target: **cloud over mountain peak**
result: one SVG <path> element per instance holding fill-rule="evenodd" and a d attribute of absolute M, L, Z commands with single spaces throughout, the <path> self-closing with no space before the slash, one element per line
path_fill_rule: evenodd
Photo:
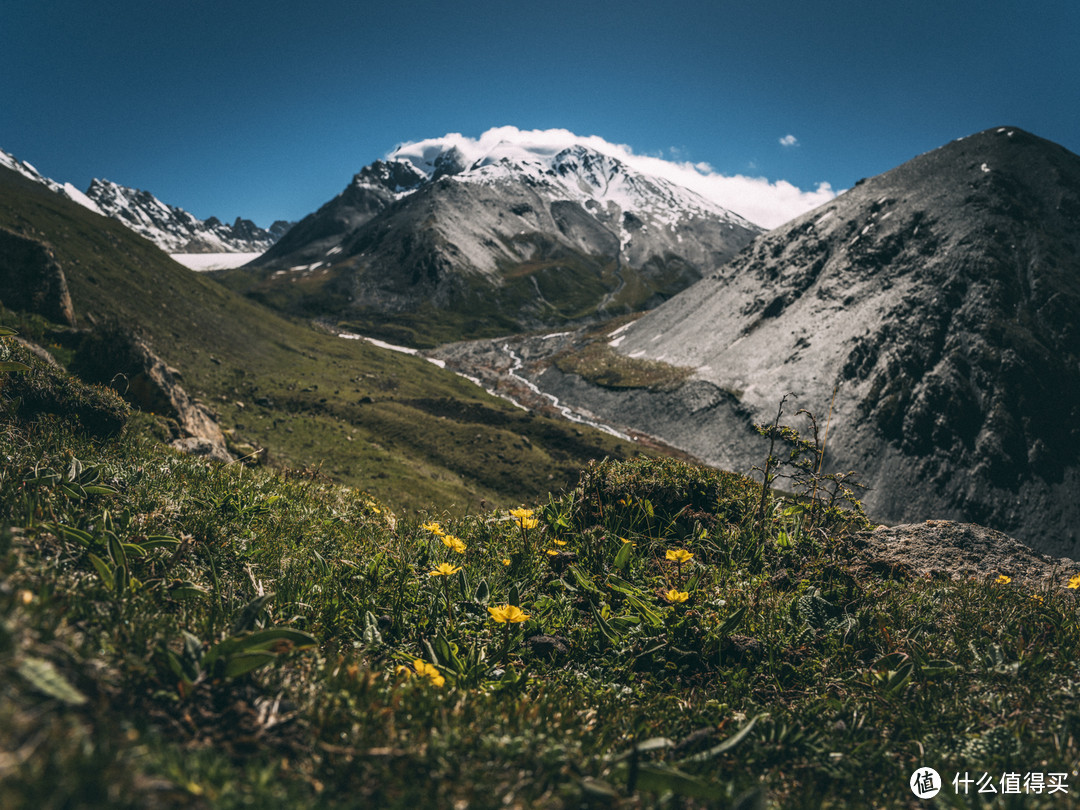
<path fill-rule="evenodd" d="M 828 182 L 821 183 L 813 190 L 803 190 L 784 180 L 770 181 L 766 178 L 722 174 L 706 163 L 668 160 L 662 157 L 638 154 L 630 146 L 612 143 L 598 136 L 580 136 L 566 129 L 522 130 L 512 126 L 491 128 L 475 139 L 455 132 L 444 136 L 401 144 L 387 155 L 387 159 L 408 161 L 428 175 L 438 170 L 437 162 L 451 154 L 464 166 L 471 166 L 479 162 L 495 162 L 504 156 L 519 161 L 531 159 L 544 161 L 571 147 L 580 146 L 617 159 L 640 173 L 662 178 L 691 190 L 712 202 L 766 228 L 776 227 L 834 198 L 836 193 Z"/>

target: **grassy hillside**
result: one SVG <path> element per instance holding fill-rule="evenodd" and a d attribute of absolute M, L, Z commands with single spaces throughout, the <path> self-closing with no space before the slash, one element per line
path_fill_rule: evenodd
<path fill-rule="evenodd" d="M 506 506 L 571 483 L 576 470 L 591 458 L 624 457 L 636 448 L 598 432 L 530 415 L 421 360 L 354 341 L 346 341 L 282 317 L 173 262 L 157 248 L 114 221 L 104 219 L 7 170 L 0 170 L 0 225 L 49 243 L 65 273 L 81 326 L 117 324 L 146 333 L 154 350 L 183 373 L 185 387 L 219 414 L 221 425 L 266 448 L 275 464 L 296 468 L 317 467 L 324 473 L 403 507 L 476 507 L 483 501 Z M 48 324 L 9 313 L 5 320 L 49 345 L 59 356 L 70 360 L 84 344 L 81 336 L 51 329 Z"/>
<path fill-rule="evenodd" d="M 1080 666 L 1076 592 L 1064 585 L 1035 593 L 1002 580 L 908 579 L 896 569 L 860 569 L 846 537 L 866 523 L 856 514 L 831 514 L 815 523 L 799 505 L 771 498 L 759 520 L 760 490 L 745 478 L 667 460 L 608 462 L 584 470 L 574 491 L 533 504 L 533 514 L 489 511 L 457 517 L 397 514 L 363 492 L 302 477 L 179 456 L 152 440 L 153 418 L 139 414 L 122 433 L 115 418 L 87 433 L 87 420 L 25 410 L 27 387 L 82 402 L 86 413 L 117 413 L 116 397 L 71 385 L 23 355 L 29 376 L 0 383 L 0 735 L 0 792 L 5 808 L 252 807 L 916 807 L 908 782 L 917 767 L 935 767 L 947 780 L 939 803 L 975 807 L 975 783 L 966 797 L 955 795 L 951 775 L 1063 774 L 1070 794 L 1077 789 Z M 992 806 L 1065 807 L 1071 798 L 1046 788 Z"/>

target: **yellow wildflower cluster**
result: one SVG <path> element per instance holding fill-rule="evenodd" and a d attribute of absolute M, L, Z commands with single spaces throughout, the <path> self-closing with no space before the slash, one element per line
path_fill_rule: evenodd
<path fill-rule="evenodd" d="M 683 603 L 687 601 L 689 597 L 689 593 L 684 591 L 679 591 L 676 589 L 671 589 L 663 592 L 661 594 L 665 600 L 672 604 Z"/>
<path fill-rule="evenodd" d="M 509 514 L 513 517 L 519 526 L 523 529 L 527 530 L 536 528 L 540 523 L 534 516 L 534 510 L 523 508 L 511 509 Z"/>
<path fill-rule="evenodd" d="M 675 562 L 680 565 L 693 559 L 693 554 L 684 549 L 680 549 L 674 550 L 670 549 L 666 551 L 665 556 L 667 560 Z"/>
<path fill-rule="evenodd" d="M 996 584 L 1008 584 L 1012 581 L 1010 577 L 1001 573 L 995 581 Z"/>
<path fill-rule="evenodd" d="M 1080 574 L 1075 574 L 1069 581 L 1066 587 L 1070 589 L 1080 589 Z"/>
<path fill-rule="evenodd" d="M 443 534 L 441 537 L 443 543 L 457 553 L 464 553 L 466 549 L 465 543 L 459 538 L 450 534 Z"/>
<path fill-rule="evenodd" d="M 440 524 L 436 521 L 432 521 L 422 524 L 421 528 L 437 536 L 442 537 L 445 533 Z"/>
<path fill-rule="evenodd" d="M 521 611 L 519 607 L 507 604 L 499 607 L 489 607 L 487 608 L 493 620 L 498 623 L 518 623 L 526 621 L 530 616 Z"/>
<path fill-rule="evenodd" d="M 420 659 L 416 659 L 411 670 L 407 667 L 403 665 L 397 667 L 396 674 L 410 677 L 414 675 L 421 677 L 427 677 L 434 686 L 441 687 L 445 684 L 445 678 L 436 667 Z"/>

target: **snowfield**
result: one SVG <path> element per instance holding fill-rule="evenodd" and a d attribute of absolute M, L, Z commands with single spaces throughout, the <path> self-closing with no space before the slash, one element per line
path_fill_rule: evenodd
<path fill-rule="evenodd" d="M 188 268 L 200 272 L 229 269 L 241 266 L 257 258 L 262 253 L 254 252 L 246 253 L 218 253 L 190 254 L 178 253 L 170 254 L 173 259 Z"/>

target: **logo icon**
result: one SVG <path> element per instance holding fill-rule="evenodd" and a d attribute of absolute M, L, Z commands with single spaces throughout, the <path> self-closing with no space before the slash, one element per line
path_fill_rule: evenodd
<path fill-rule="evenodd" d="M 941 778 L 937 771 L 931 768 L 921 767 L 912 774 L 909 784 L 913 793 L 920 799 L 928 799 L 937 795 L 942 786 Z"/>

